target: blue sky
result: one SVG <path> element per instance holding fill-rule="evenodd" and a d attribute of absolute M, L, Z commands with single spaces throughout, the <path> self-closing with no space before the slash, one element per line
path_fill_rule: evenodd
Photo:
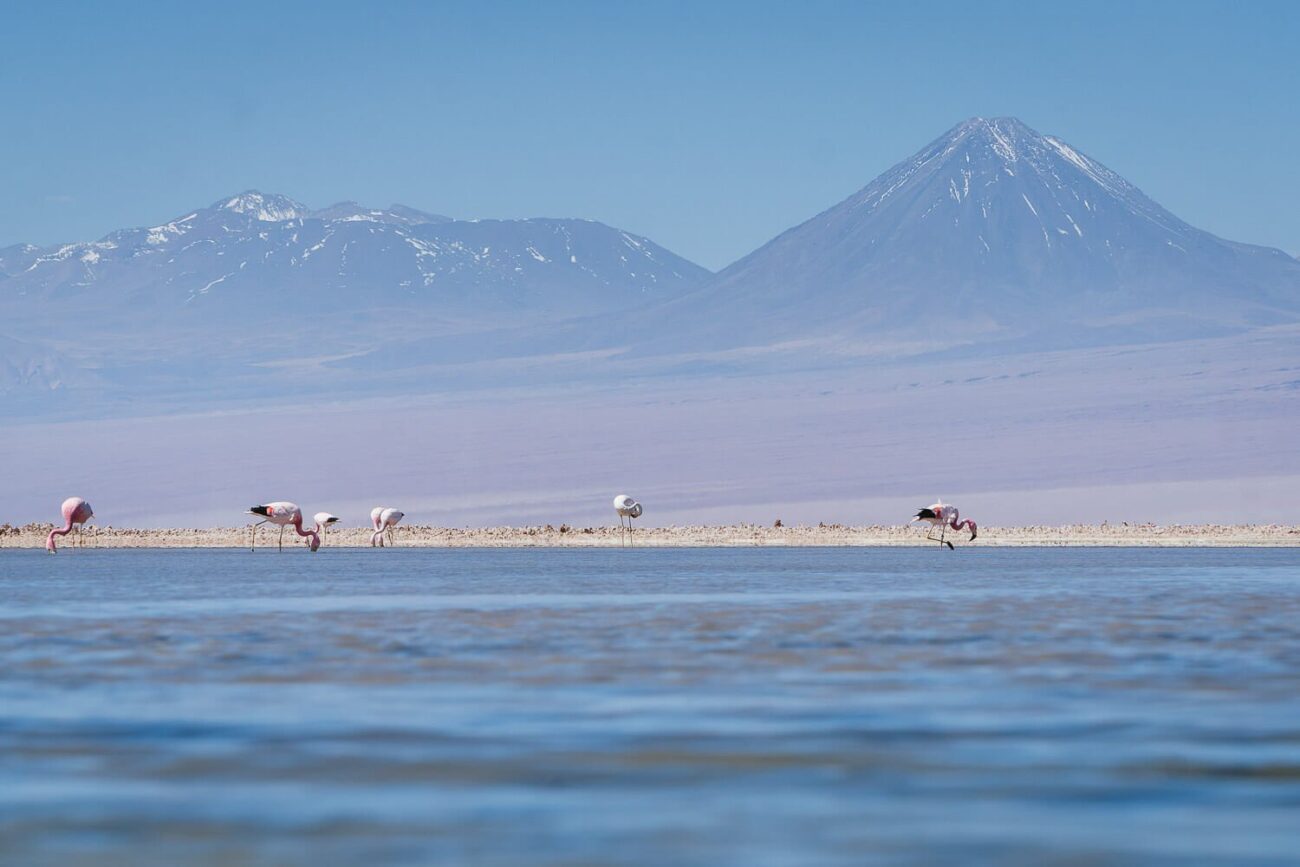
<path fill-rule="evenodd" d="M 1042 132 L 1057 134 L 1122 174 L 1187 221 L 1227 237 L 1300 252 L 1300 4 L 1282 3 L 624 3 L 596 2 L 348 3 L 95 4 L 31 3 L 7 8 L 0 78 L 5 120 L 0 141 L 0 244 L 91 239 L 117 227 L 153 224 L 247 187 L 284 193 L 315 207 L 350 198 L 373 206 L 395 202 L 462 217 L 584 216 L 639 232 L 708 267 L 721 267 L 788 227 L 837 202 L 968 115 L 1015 115 Z"/>

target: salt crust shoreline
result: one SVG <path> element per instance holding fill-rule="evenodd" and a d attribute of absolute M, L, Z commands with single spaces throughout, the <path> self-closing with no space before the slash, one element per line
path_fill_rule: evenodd
<path fill-rule="evenodd" d="M 1300 547 L 1300 525 L 1113 525 L 981 527 L 977 541 L 967 543 L 965 532 L 947 534 L 958 546 L 993 547 Z M 912 526 L 856 526 L 831 525 L 779 527 L 754 525 L 680 526 L 635 529 L 635 547 L 899 547 L 938 546 L 924 538 L 924 528 Z M 398 527 L 395 539 L 396 547 L 494 548 L 517 547 L 618 547 L 621 543 L 618 527 L 574 528 L 548 525 L 535 527 L 501 527 L 466 529 L 419 526 Z M 133 529 L 89 526 L 83 535 L 82 545 L 106 548 L 239 548 L 249 546 L 250 528 L 164 529 Z M 43 548 L 51 524 L 31 524 L 21 527 L 0 526 L 0 548 Z M 370 528 L 332 529 L 324 542 L 326 547 L 369 547 Z M 276 547 L 279 530 L 261 527 L 257 534 L 258 547 Z M 284 535 L 285 548 L 306 545 L 289 528 Z M 60 548 L 76 546 L 76 533 L 60 539 Z"/>

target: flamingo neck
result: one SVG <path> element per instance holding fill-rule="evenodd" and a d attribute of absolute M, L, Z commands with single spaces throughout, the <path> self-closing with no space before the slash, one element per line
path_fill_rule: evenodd
<path fill-rule="evenodd" d="M 302 526 L 301 519 L 291 524 L 297 534 L 302 537 L 306 537 L 311 539 L 310 547 L 313 552 L 318 548 L 320 543 L 318 533 L 314 530 L 305 530 Z"/>
<path fill-rule="evenodd" d="M 967 530 L 972 533 L 973 540 L 977 531 L 976 525 L 974 521 L 969 519 L 959 522 L 959 513 L 957 509 L 953 508 L 950 520 L 948 526 L 956 531 Z"/>
<path fill-rule="evenodd" d="M 64 536 L 71 532 L 73 524 L 69 518 L 65 527 L 61 528 L 52 529 L 47 537 L 46 548 L 51 551 L 57 550 L 56 545 L 54 540 L 56 536 Z"/>

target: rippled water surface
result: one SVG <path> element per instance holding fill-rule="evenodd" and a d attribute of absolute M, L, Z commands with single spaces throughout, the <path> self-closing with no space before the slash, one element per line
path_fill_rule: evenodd
<path fill-rule="evenodd" d="M 1295 864 L 1300 847 L 1300 552 L 1283 550 L 979 549 L 500 550 L 130 551 L 0 552 L 0 863 L 28 865 L 405 864 L 701 865 L 1014 864 Z"/>

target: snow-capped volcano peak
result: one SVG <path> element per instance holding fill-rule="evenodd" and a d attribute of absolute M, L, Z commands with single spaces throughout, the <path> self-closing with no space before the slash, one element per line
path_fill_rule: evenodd
<path fill-rule="evenodd" d="M 1020 143 L 1038 136 L 1033 130 L 1015 117 L 1000 117 L 989 119 L 973 117 L 954 128 L 951 134 L 958 141 L 968 138 L 978 141 L 990 148 L 1005 161 L 1016 162 L 1020 155 Z"/>
<path fill-rule="evenodd" d="M 1091 225 L 1093 237 L 1114 242 L 1122 241 L 1119 221 L 1131 218 L 1144 220 L 1177 239 L 1195 231 L 1116 173 L 1056 137 L 1042 135 L 1014 117 L 983 118 L 975 117 L 958 124 L 911 158 L 895 166 L 837 208 L 851 211 L 886 214 L 905 223 L 950 220 L 975 233 L 970 239 L 982 250 L 993 233 L 1008 241 L 1012 238 L 1006 231 L 994 231 L 1013 214 L 1027 219 L 1025 237 L 1039 236 L 1045 247 L 1069 236 L 1085 238 Z M 912 213 L 912 206 L 924 203 L 921 213 Z"/>
<path fill-rule="evenodd" d="M 277 194 L 265 194 L 255 190 L 248 190 L 213 206 L 219 209 L 248 215 L 262 222 L 278 222 L 305 217 L 311 212 L 305 206 L 285 196 Z"/>
<path fill-rule="evenodd" d="M 819 333 L 859 338 L 894 332 L 1028 333 L 1052 327 L 1077 334 L 1081 324 L 1159 321 L 1162 337 L 1207 328 L 1246 327 L 1262 321 L 1292 321 L 1300 307 L 1300 270 L 1293 259 L 1277 251 L 1224 241 L 1179 219 L 1118 174 L 1056 136 L 1045 136 L 1013 117 L 973 118 L 963 121 L 837 205 L 785 233 L 725 270 L 694 296 L 701 306 L 716 303 L 718 311 L 757 307 L 771 320 L 735 332 L 749 340 L 767 330 L 775 340 Z"/>

